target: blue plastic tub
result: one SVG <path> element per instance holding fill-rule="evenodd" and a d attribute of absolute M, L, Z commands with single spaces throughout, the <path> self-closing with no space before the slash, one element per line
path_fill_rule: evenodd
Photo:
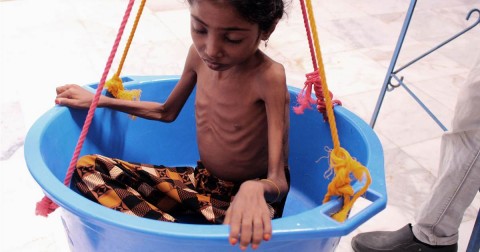
<path fill-rule="evenodd" d="M 44 191 L 46 195 L 63 208 L 61 215 L 69 242 L 72 251 L 163 251 L 239 251 L 238 247 L 232 247 L 228 242 L 228 225 L 183 224 L 162 222 L 128 215 L 104 207 L 85 198 L 62 184 L 87 112 L 56 106 L 39 118 L 29 131 L 25 143 L 25 159 L 31 174 Z M 343 223 L 331 219 L 329 215 L 340 208 L 340 200 L 336 199 L 326 204 L 321 203 L 329 181 L 324 178 L 328 158 L 318 159 L 327 155 L 325 147 L 332 147 L 329 127 L 320 114 L 313 110 L 307 110 L 304 115 L 291 114 L 290 145 L 291 190 L 288 196 L 283 218 L 273 220 L 273 236 L 271 241 L 262 243 L 258 251 L 334 251 L 341 237 L 349 233 L 386 207 L 386 195 L 383 154 L 380 142 L 370 127 L 358 117 L 342 107 L 336 107 L 335 111 L 341 144 L 354 157 L 370 169 L 373 182 L 365 197 L 372 203 Z M 195 165 L 199 158 L 197 149 L 192 95 L 175 123 L 168 124 L 141 119 L 131 120 L 126 114 L 106 109 L 97 109 L 81 154 L 97 153 L 126 160 L 146 163 L 172 165 Z M 143 89 L 142 100 L 164 101 L 178 80 L 178 76 L 132 76 L 123 78 L 127 88 Z M 300 89 L 289 88 L 293 102 Z M 361 183 L 356 181 L 355 188 L 360 188 Z"/>

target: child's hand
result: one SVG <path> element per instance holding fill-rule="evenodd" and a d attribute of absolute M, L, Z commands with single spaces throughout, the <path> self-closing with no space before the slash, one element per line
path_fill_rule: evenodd
<path fill-rule="evenodd" d="M 61 105 L 81 109 L 88 109 L 92 102 L 94 96 L 95 95 L 83 88 L 75 84 L 70 84 L 58 87 L 57 86 L 56 91 L 57 95 L 54 103 Z"/>
<path fill-rule="evenodd" d="M 254 181 L 246 181 L 241 186 L 239 190 L 226 213 L 224 224 L 230 225 L 230 233 L 229 240 L 232 245 L 236 245 L 239 242 L 240 249 L 245 250 L 251 243 L 252 249 L 257 249 L 263 238 L 266 241 L 270 240 L 272 232 L 270 212 L 265 199 L 263 186 L 260 182 Z"/>

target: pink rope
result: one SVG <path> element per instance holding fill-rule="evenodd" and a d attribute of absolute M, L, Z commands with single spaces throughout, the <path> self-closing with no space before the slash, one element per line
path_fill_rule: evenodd
<path fill-rule="evenodd" d="M 306 31 L 308 40 L 309 48 L 312 60 L 313 67 L 315 71 L 318 69 L 316 57 L 314 48 L 313 44 L 312 35 L 311 36 L 309 21 L 307 17 L 308 16 L 304 0 L 300 0 L 301 7 L 302 13 L 303 18 Z"/>
<path fill-rule="evenodd" d="M 125 27 L 130 15 L 135 0 L 130 0 L 125 13 L 119 29 L 113 46 L 105 68 L 91 105 L 88 111 L 88 113 L 76 146 L 68 169 L 64 180 L 64 184 L 68 187 L 70 183 L 77 162 L 82 148 L 88 132 L 90 126 L 102 92 L 104 86 L 114 58 L 124 31 Z M 46 217 L 58 207 L 53 201 L 46 196 L 44 196 L 41 201 L 37 203 L 36 210 L 36 215 L 40 215 Z"/>
<path fill-rule="evenodd" d="M 300 0 L 301 9 L 309 46 L 314 72 L 306 74 L 307 79 L 301 92 L 297 96 L 297 101 L 299 105 L 293 108 L 294 112 L 297 114 L 303 114 L 304 110 L 308 108 L 311 109 L 311 104 L 317 104 L 317 109 L 323 116 L 326 121 L 327 119 L 325 100 L 322 89 L 321 85 L 321 81 L 317 74 L 318 67 L 310 26 L 307 12 L 304 0 Z M 317 99 L 316 103 L 311 97 L 313 87 Z M 341 105 L 341 101 L 337 100 L 334 100 L 332 105 Z M 329 92 L 331 99 L 334 95 L 330 92 Z"/>

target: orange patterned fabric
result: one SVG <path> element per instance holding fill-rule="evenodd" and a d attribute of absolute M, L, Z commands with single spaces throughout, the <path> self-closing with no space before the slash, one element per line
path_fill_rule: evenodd
<path fill-rule="evenodd" d="M 72 179 L 72 183 L 82 195 L 109 208 L 128 214 L 164 221 L 175 222 L 216 223 L 223 223 L 225 213 L 239 188 L 240 184 L 219 179 L 210 174 L 199 161 L 196 169 L 192 167 L 166 167 L 162 165 L 155 165 L 134 163 L 98 155 L 88 155 L 80 158 L 77 164 L 77 168 Z M 272 218 L 281 217 L 285 202 L 285 198 L 280 202 L 269 204 Z M 286 170 L 288 176 L 288 166 Z"/>

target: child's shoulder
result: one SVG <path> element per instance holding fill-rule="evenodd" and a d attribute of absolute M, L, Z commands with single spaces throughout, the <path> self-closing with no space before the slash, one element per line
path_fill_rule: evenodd
<path fill-rule="evenodd" d="M 284 83 L 286 78 L 285 74 L 285 70 L 284 65 L 274 60 L 266 55 L 264 55 L 265 59 L 265 63 L 264 63 L 262 68 L 261 71 L 258 71 L 264 80 L 268 80 L 268 83 L 278 83 L 282 84 Z"/>
<path fill-rule="evenodd" d="M 188 68 L 192 68 L 192 70 L 196 70 L 196 68 L 202 61 L 202 60 L 195 48 L 193 44 L 192 44 L 189 49 L 186 60 L 186 64 L 185 67 Z"/>
<path fill-rule="evenodd" d="M 279 63 L 265 55 L 265 61 L 261 68 L 256 71 L 257 75 L 256 77 L 258 85 L 260 96 L 266 101 L 270 101 L 280 99 L 284 99 L 285 95 L 286 87 L 286 78 L 285 69 L 283 65 Z"/>

